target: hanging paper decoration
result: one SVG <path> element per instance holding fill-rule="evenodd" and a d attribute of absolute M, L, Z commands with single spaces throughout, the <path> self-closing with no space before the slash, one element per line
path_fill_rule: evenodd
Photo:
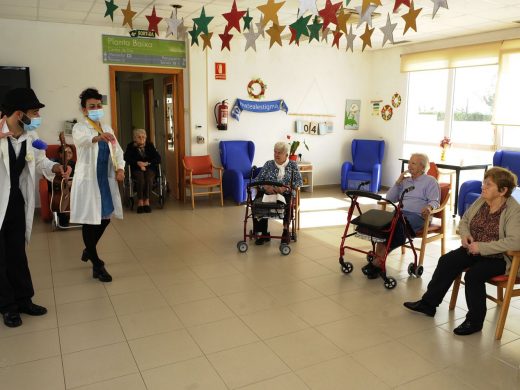
<path fill-rule="evenodd" d="M 314 39 L 319 42 L 319 33 L 322 28 L 322 23 L 319 23 L 318 18 L 319 17 L 315 16 L 312 24 L 307 26 L 308 29 L 310 34 L 309 37 L 309 41 L 310 43 Z"/>
<path fill-rule="evenodd" d="M 296 38 L 297 33 L 295 29 L 291 27 L 289 27 L 289 28 L 291 35 L 289 43 L 290 46 L 294 41 L 296 45 L 299 46 L 299 40 L 297 40 L 297 36 Z"/>
<path fill-rule="evenodd" d="M 165 18 L 165 20 L 168 26 L 165 37 L 166 36 L 167 37 L 171 35 L 175 35 L 176 38 L 179 39 L 178 35 L 177 37 L 179 27 L 182 22 L 182 20 L 178 19 L 177 16 L 177 8 L 174 7 L 175 9 L 171 14 L 170 18 Z M 175 19 L 174 16 L 174 12 L 175 14 Z"/>
<path fill-rule="evenodd" d="M 400 106 L 401 102 L 401 95 L 398 93 L 396 93 L 392 96 L 391 103 L 394 108 L 398 108 Z"/>
<path fill-rule="evenodd" d="M 341 2 L 335 3 L 337 4 L 332 4 L 330 0 L 326 0 L 326 4 L 324 9 L 318 11 L 319 16 L 321 16 L 323 21 L 323 31 L 327 28 L 330 23 L 337 24 L 337 14 L 342 4 Z"/>
<path fill-rule="evenodd" d="M 213 20 L 214 17 L 206 16 L 204 7 L 203 5 L 200 16 L 197 18 L 193 18 L 193 20 L 196 25 L 199 32 L 204 32 L 202 33 L 207 34 L 209 33 L 208 28 L 209 23 Z"/>
<path fill-rule="evenodd" d="M 330 29 L 328 28 L 323 29 L 322 27 L 322 34 L 321 41 L 326 41 L 324 42 L 328 43 L 328 36 L 330 32 Z"/>
<path fill-rule="evenodd" d="M 250 28 L 251 22 L 253 19 L 254 18 L 249 15 L 249 9 L 247 9 L 246 15 L 242 18 L 244 22 L 244 30 L 249 30 Z"/>
<path fill-rule="evenodd" d="M 279 3 L 275 3 L 274 0 L 270 0 L 265 4 L 257 7 L 257 9 L 263 14 L 263 18 L 262 22 L 264 26 L 270 21 L 277 25 L 279 24 L 278 17 L 277 13 L 281 7 L 285 4 L 285 0 Z"/>
<path fill-rule="evenodd" d="M 298 43 L 302 35 L 309 36 L 309 32 L 307 24 L 312 16 L 313 15 L 309 15 L 307 16 L 298 18 L 296 22 L 292 23 L 290 26 L 295 32 L 295 39 Z"/>
<path fill-rule="evenodd" d="M 107 1 L 105 0 L 106 10 L 104 17 L 110 16 L 110 17 L 113 23 L 114 17 L 114 15 L 113 14 L 117 8 L 119 8 L 118 6 L 114 4 L 114 0 Z"/>
<path fill-rule="evenodd" d="M 350 18 L 351 14 L 349 13 L 345 13 L 345 9 L 342 8 L 337 16 L 337 29 L 345 34 L 348 34 L 347 23 Z"/>
<path fill-rule="evenodd" d="M 395 0 L 393 11 L 393 13 L 397 13 L 398 10 L 401 5 L 405 5 L 408 7 L 410 7 L 410 0 Z"/>
<path fill-rule="evenodd" d="M 179 40 L 183 40 L 185 37 L 187 33 L 188 29 L 185 25 L 184 22 L 184 18 L 182 18 L 182 21 L 180 25 L 178 26 L 177 31 L 177 37 Z"/>
<path fill-rule="evenodd" d="M 222 52 L 226 47 L 229 50 L 227 51 L 231 51 L 230 46 L 230 42 L 233 37 L 233 35 L 228 33 L 230 32 L 228 30 L 227 27 L 224 32 L 224 34 L 219 34 L 219 36 L 222 42 L 221 49 Z"/>
<path fill-rule="evenodd" d="M 391 119 L 393 114 L 393 110 L 391 106 L 390 105 L 386 105 L 382 108 L 381 113 L 381 115 L 384 120 L 387 121 Z"/>
<path fill-rule="evenodd" d="M 256 50 L 256 40 L 259 36 L 259 34 L 254 32 L 254 29 L 252 25 L 251 27 L 248 32 L 247 32 L 243 34 L 246 39 L 246 43 L 245 50 L 246 51 L 251 47 L 255 52 Z"/>
<path fill-rule="evenodd" d="M 381 0 L 363 0 L 362 3 L 361 9 L 361 13 L 365 13 L 370 4 L 374 4 L 376 6 L 381 6 Z"/>
<path fill-rule="evenodd" d="M 131 6 L 130 0 L 129 0 L 126 9 L 121 9 L 122 14 L 123 12 L 124 19 L 122 25 L 123 26 L 128 25 L 132 30 L 133 28 L 133 21 L 132 21 L 137 12 L 132 11 Z"/>
<path fill-rule="evenodd" d="M 248 83 L 247 88 L 248 95 L 252 98 L 257 100 L 262 98 L 264 97 L 267 86 L 260 78 L 255 78 L 257 79 L 253 79 Z M 256 89 L 255 86 L 258 85 L 258 92 L 255 92 Z"/>
<path fill-rule="evenodd" d="M 252 112 L 263 113 L 281 111 L 288 112 L 288 108 L 286 104 L 282 99 L 273 101 L 267 101 L 263 102 L 257 101 L 252 101 L 240 99 L 236 99 L 236 100 L 231 111 L 231 117 L 239 121 L 240 115 L 243 110 Z"/>
<path fill-rule="evenodd" d="M 382 100 L 374 100 L 370 102 L 372 107 L 372 108 L 371 112 L 372 116 L 379 116 L 380 112 L 380 105 L 382 102 Z"/>
<path fill-rule="evenodd" d="M 228 23 L 225 29 L 229 31 L 234 28 L 239 32 L 241 32 L 240 21 L 242 17 L 246 14 L 246 11 L 238 11 L 236 4 L 236 0 L 233 0 L 233 3 L 231 11 L 227 13 L 222 14 L 222 16 L 226 19 Z"/>
<path fill-rule="evenodd" d="M 282 31 L 284 30 L 286 26 L 280 26 L 276 24 L 274 24 L 266 31 L 270 38 L 270 48 L 275 44 L 273 43 L 277 43 L 281 46 L 282 46 L 281 35 Z"/>
<path fill-rule="evenodd" d="M 409 12 L 404 15 L 400 16 L 405 20 L 405 26 L 403 34 L 404 36 L 410 27 L 411 28 L 415 31 L 417 32 L 416 22 L 416 18 L 417 18 L 422 9 L 423 8 L 420 8 L 416 10 L 414 8 L 414 3 L 412 0 L 409 10 Z"/>
<path fill-rule="evenodd" d="M 336 46 L 339 51 L 339 41 L 341 37 L 344 34 L 341 31 L 337 30 L 333 33 L 333 40 L 332 47 L 335 46 Z"/>
<path fill-rule="evenodd" d="M 311 15 L 317 15 L 318 11 L 317 10 L 316 4 L 316 0 L 299 0 L 299 4 L 297 18 L 299 18 L 305 14 L 305 12 L 310 11 Z"/>
<path fill-rule="evenodd" d="M 195 23 L 194 24 L 192 30 L 189 31 L 189 35 L 191 36 L 192 41 L 191 45 L 192 47 L 195 43 L 198 47 L 199 44 L 198 39 L 198 37 L 201 32 L 201 31 L 197 29 Z"/>
<path fill-rule="evenodd" d="M 357 27 L 366 22 L 368 26 L 372 27 L 372 15 L 374 11 L 377 7 L 373 5 L 369 5 L 367 9 L 364 13 L 361 12 L 361 8 L 360 6 L 356 7 L 355 8 L 358 13 L 359 13 L 360 17 Z"/>
<path fill-rule="evenodd" d="M 446 9 L 448 9 L 448 7 L 447 0 L 431 0 L 434 4 L 432 19 L 434 18 L 439 8 L 442 7 Z"/>
<path fill-rule="evenodd" d="M 213 32 L 206 34 L 201 34 L 200 37 L 202 38 L 203 42 L 203 50 L 205 50 L 208 46 L 210 49 L 212 48 L 211 43 L 211 39 L 213 35 Z"/>
<path fill-rule="evenodd" d="M 265 37 L 265 25 L 263 19 L 263 17 L 261 17 L 260 22 L 255 24 L 257 28 L 257 33 L 263 37 L 264 39 Z"/>
<path fill-rule="evenodd" d="M 149 31 L 154 31 L 157 35 L 159 34 L 158 23 L 163 19 L 159 17 L 157 17 L 156 13 L 155 6 L 153 6 L 152 14 L 150 15 L 145 15 L 149 23 L 148 30 Z"/>
<path fill-rule="evenodd" d="M 390 15 L 388 12 L 387 17 L 387 21 L 385 26 L 380 28 L 384 35 L 382 44 L 382 48 L 388 40 L 389 41 L 393 44 L 394 44 L 393 32 L 398 24 L 396 23 L 391 24 Z"/>
<path fill-rule="evenodd" d="M 360 38 L 363 42 L 362 50 L 363 52 L 366 46 L 372 47 L 371 44 L 371 38 L 372 34 L 375 29 L 375 28 L 370 29 L 368 25 L 368 23 L 365 27 L 365 31 L 360 37 Z"/>

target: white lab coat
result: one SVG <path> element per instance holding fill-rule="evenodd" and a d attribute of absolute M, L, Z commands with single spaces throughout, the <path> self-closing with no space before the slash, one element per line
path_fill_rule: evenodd
<path fill-rule="evenodd" d="M 35 200 L 36 172 L 47 177 L 53 176 L 52 168 L 56 163 L 46 158 L 44 151 L 33 148 L 32 141 L 38 138 L 37 132 L 32 131 L 28 134 L 26 150 L 26 164 L 20 176 L 20 187 L 25 203 L 25 210 L 26 226 L 25 239 L 28 244 L 31 234 L 34 215 Z M 0 227 L 3 223 L 8 205 L 11 185 L 10 180 L 8 138 L 2 138 L 0 141 Z M 6 123 L 1 130 L 4 134 L 9 131 Z"/>
<path fill-rule="evenodd" d="M 76 147 L 77 157 L 71 191 L 71 203 L 70 207 L 71 211 L 70 220 L 73 223 L 98 225 L 101 223 L 101 197 L 97 180 L 97 161 L 99 148 L 97 143 L 92 143 L 92 138 L 99 134 L 92 125 L 85 119 L 84 122 L 80 122 L 74 125 L 72 132 L 73 140 Z M 117 165 L 117 169 L 124 169 L 125 163 L 123 156 L 124 154 L 118 142 L 116 142 L 115 147 L 110 146 L 111 157 L 108 164 L 108 178 L 114 209 L 113 215 L 117 218 L 123 219 L 122 204 L 118 184 L 115 178 L 115 172 L 112 161 L 113 157 Z M 102 131 L 109 133 L 114 133 L 111 127 L 101 123 Z"/>

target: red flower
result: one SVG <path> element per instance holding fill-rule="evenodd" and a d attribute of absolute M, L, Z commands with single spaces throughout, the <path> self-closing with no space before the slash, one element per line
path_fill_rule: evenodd
<path fill-rule="evenodd" d="M 445 136 L 440 142 L 440 146 L 441 148 L 445 148 L 451 146 L 451 140 L 450 138 Z"/>

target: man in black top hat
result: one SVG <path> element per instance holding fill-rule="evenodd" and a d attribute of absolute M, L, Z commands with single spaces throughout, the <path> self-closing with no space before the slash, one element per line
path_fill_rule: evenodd
<path fill-rule="evenodd" d="M 16 327 L 22 324 L 20 313 L 37 316 L 46 314 L 47 309 L 32 302 L 34 291 L 25 250 L 25 246 L 30 237 L 34 213 L 35 181 L 37 171 L 48 177 L 54 172 L 67 177 L 61 165 L 46 158 L 44 151 L 34 148 L 32 141 L 39 139 L 35 131 L 41 122 L 39 110 L 44 107 L 31 88 L 16 88 L 7 93 L 1 106 L 0 121 L 0 309 L 5 326 Z"/>

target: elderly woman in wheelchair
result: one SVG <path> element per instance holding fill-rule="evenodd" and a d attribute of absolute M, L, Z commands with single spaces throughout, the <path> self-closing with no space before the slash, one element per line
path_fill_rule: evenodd
<path fill-rule="evenodd" d="M 150 193 L 152 190 L 155 178 L 158 173 L 158 167 L 161 161 L 161 158 L 155 147 L 151 142 L 147 142 L 147 135 L 145 129 L 135 129 L 133 132 L 133 141 L 127 147 L 124 156 L 125 160 L 129 166 L 130 172 L 135 184 L 137 195 L 137 213 L 151 213 L 150 200 Z"/>

